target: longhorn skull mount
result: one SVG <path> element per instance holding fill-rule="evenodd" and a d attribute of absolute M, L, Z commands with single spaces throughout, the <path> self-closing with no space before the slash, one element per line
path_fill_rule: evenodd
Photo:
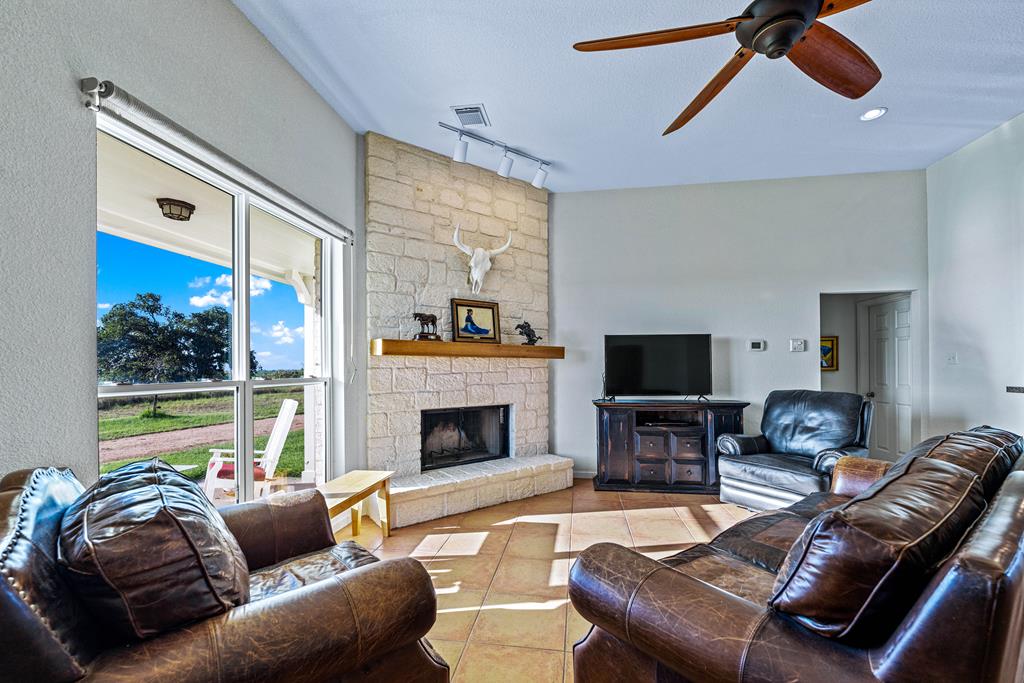
<path fill-rule="evenodd" d="M 511 246 L 512 238 L 511 231 L 504 246 L 489 251 L 479 247 L 471 248 L 462 242 L 459 235 L 461 225 L 456 225 L 453 239 L 455 246 L 469 257 L 469 281 L 472 286 L 472 294 L 479 294 L 482 288 L 484 278 L 491 268 L 493 258 L 504 253 Z"/>

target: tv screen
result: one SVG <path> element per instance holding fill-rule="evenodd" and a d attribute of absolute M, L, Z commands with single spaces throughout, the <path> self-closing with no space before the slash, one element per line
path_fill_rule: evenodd
<path fill-rule="evenodd" d="M 711 335 L 705 334 L 687 335 L 605 335 L 605 393 L 609 396 L 667 396 L 710 395 L 712 391 L 712 364 Z"/>

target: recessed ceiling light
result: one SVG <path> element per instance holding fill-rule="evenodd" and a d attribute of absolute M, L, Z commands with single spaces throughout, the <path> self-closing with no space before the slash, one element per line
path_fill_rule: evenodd
<path fill-rule="evenodd" d="M 860 120 L 867 122 L 876 120 L 884 116 L 888 111 L 888 107 L 877 107 L 869 110 L 860 116 Z"/>

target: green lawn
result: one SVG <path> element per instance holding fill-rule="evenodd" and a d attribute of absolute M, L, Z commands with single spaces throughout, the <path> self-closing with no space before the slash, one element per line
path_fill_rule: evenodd
<path fill-rule="evenodd" d="M 150 409 L 149 398 L 142 397 L 127 402 L 101 401 L 99 411 L 99 440 L 103 441 L 127 437 L 210 425 L 231 423 L 234 419 L 233 400 L 230 396 L 164 397 L 159 402 L 159 415 L 155 417 L 142 417 L 141 413 Z M 273 418 L 278 414 L 282 399 L 293 398 L 299 401 L 298 414 L 303 414 L 303 387 L 285 387 L 280 389 L 264 390 L 254 393 L 254 419 Z"/>
<path fill-rule="evenodd" d="M 211 455 L 209 451 L 212 448 L 233 448 L 232 442 L 207 445 L 173 453 L 160 454 L 159 458 L 169 464 L 176 465 L 190 464 L 200 466 L 182 473 L 197 482 L 203 479 Z M 288 435 L 274 476 L 300 477 L 304 468 L 304 430 L 294 430 Z M 138 459 L 127 459 L 101 464 L 101 473 L 106 473 Z M 264 448 L 268 440 L 268 435 L 255 438 L 255 448 L 259 450 Z"/>

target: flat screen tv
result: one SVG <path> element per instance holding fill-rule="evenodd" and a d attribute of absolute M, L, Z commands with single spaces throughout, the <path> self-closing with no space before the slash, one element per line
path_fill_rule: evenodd
<path fill-rule="evenodd" d="M 688 334 L 684 335 L 605 335 L 605 396 L 669 396 L 710 395 L 712 391 L 712 359 L 711 334 Z"/>

